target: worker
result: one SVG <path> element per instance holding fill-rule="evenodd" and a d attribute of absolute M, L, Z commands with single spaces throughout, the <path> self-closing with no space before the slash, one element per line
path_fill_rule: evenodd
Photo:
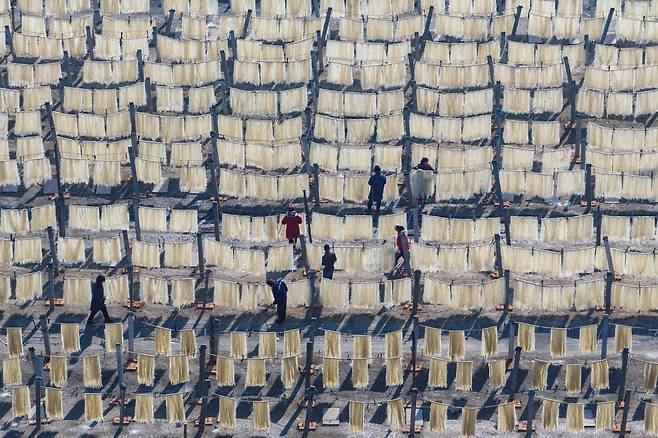
<path fill-rule="evenodd" d="M 286 226 L 286 237 L 291 244 L 295 245 L 300 235 L 300 226 L 302 223 L 302 218 L 297 213 L 293 205 L 289 205 L 287 213 L 282 220 L 281 224 Z"/>
<path fill-rule="evenodd" d="M 288 290 L 287 286 L 283 280 L 276 280 L 268 279 L 266 283 L 272 289 L 273 297 L 273 302 L 276 306 L 277 317 L 276 322 L 277 324 L 281 324 L 285 321 L 286 317 L 287 294 Z"/>
<path fill-rule="evenodd" d="M 415 169 L 422 172 L 414 172 L 411 174 L 412 192 L 415 195 L 418 202 L 426 202 L 428 198 L 432 193 L 432 190 L 434 175 L 433 176 L 434 168 L 429 164 L 429 160 L 427 157 L 423 157 Z"/>
<path fill-rule="evenodd" d="M 331 252 L 329 244 L 324 244 L 324 253 L 322 257 L 321 262 L 323 269 L 323 278 L 329 279 L 333 279 L 334 266 L 337 260 L 335 253 Z"/>
<path fill-rule="evenodd" d="M 409 248 L 409 240 L 404 226 L 400 225 L 396 225 L 394 228 L 397 233 L 396 242 L 396 247 L 394 267 L 398 268 L 397 267 L 398 261 L 401 257 L 403 259 L 403 263 L 398 272 L 406 271 L 406 254 L 408 254 Z"/>
<path fill-rule="evenodd" d="M 434 168 L 429 164 L 429 160 L 427 157 L 422 157 L 420 163 L 415 168 L 419 170 L 434 171 Z"/>
<path fill-rule="evenodd" d="M 90 308 L 90 314 L 86 325 L 92 325 L 95 315 L 100 311 L 103 315 L 106 323 L 111 322 L 105 303 L 104 289 L 103 284 L 105 281 L 105 277 L 102 275 L 98 275 L 95 282 L 92 287 L 92 294 Z"/>
<path fill-rule="evenodd" d="M 369 195 L 368 196 L 367 211 L 370 212 L 372 208 L 373 203 L 375 203 L 377 213 L 380 210 L 384 187 L 386 183 L 386 177 L 381 174 L 381 168 L 378 166 L 374 166 L 374 173 L 369 179 L 368 184 L 370 187 Z"/>

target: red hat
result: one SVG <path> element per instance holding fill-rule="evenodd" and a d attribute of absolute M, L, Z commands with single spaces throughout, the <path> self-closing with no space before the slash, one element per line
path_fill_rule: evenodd
<path fill-rule="evenodd" d="M 288 211 L 295 211 L 295 207 L 293 205 L 289 205 L 288 207 Z"/>

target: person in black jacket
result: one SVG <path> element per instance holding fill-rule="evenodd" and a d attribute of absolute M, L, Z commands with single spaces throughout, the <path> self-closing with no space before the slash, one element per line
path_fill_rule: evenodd
<path fill-rule="evenodd" d="M 334 266 L 337 260 L 335 253 L 331 252 L 329 244 L 324 244 L 324 253 L 322 257 L 321 262 L 323 269 L 323 278 L 332 279 L 334 271 Z"/>
<path fill-rule="evenodd" d="M 92 287 L 92 295 L 90 309 L 90 314 L 87 323 L 89 325 L 93 324 L 93 320 L 95 316 L 99 311 L 103 314 L 106 323 L 111 322 L 111 320 L 105 305 L 105 300 L 103 284 L 105 281 L 105 277 L 102 275 L 98 275 L 95 282 Z"/>
<path fill-rule="evenodd" d="M 276 323 L 281 324 L 285 321 L 286 317 L 287 295 L 288 289 L 286 284 L 281 280 L 276 280 L 269 279 L 266 283 L 271 287 L 274 301 L 273 302 L 276 306 L 277 314 L 277 318 Z"/>
<path fill-rule="evenodd" d="M 420 162 L 415 168 L 419 170 L 434 171 L 434 168 L 429 164 L 429 160 L 427 157 L 423 157 Z"/>
<path fill-rule="evenodd" d="M 384 187 L 386 183 L 386 177 L 381 174 L 381 168 L 378 166 L 374 166 L 374 173 L 369 179 L 368 183 L 370 187 L 369 196 L 368 194 L 367 211 L 369 212 L 371 211 L 373 203 L 375 203 L 376 211 L 379 212 L 383 196 Z"/>

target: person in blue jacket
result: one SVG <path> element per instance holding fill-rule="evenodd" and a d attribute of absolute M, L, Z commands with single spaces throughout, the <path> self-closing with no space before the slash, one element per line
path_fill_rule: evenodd
<path fill-rule="evenodd" d="M 90 314 L 87 323 L 89 325 L 93 324 L 93 320 L 95 316 L 99 311 L 103 314 L 106 323 L 111 322 L 111 319 L 109 315 L 105 304 L 105 300 L 103 284 L 105 281 L 105 277 L 102 275 L 98 275 L 95 282 L 92 287 L 92 293 L 90 309 Z"/>
<path fill-rule="evenodd" d="M 384 187 L 386 183 L 386 177 L 381 174 L 381 168 L 378 166 L 374 166 L 374 174 L 370 178 L 368 182 L 370 189 L 368 197 L 367 210 L 369 212 L 371 211 L 373 203 L 375 203 L 377 213 L 380 210 Z"/>
<path fill-rule="evenodd" d="M 287 294 L 288 290 L 287 285 L 281 280 L 274 280 L 270 279 L 266 281 L 269 287 L 270 286 L 272 290 L 274 301 L 272 302 L 276 305 L 277 315 L 276 323 L 281 324 L 285 321 L 286 317 Z"/>

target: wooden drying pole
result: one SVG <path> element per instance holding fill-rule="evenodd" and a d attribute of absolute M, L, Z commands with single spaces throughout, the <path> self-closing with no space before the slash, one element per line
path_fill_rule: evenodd
<path fill-rule="evenodd" d="M 517 32 L 520 20 L 523 7 L 524 6 L 518 5 L 515 12 L 514 21 L 510 36 L 512 37 L 516 36 L 516 32 Z"/>
<path fill-rule="evenodd" d="M 136 132 L 136 112 L 134 104 L 132 101 L 129 105 L 129 111 L 131 126 L 131 145 L 128 149 L 129 159 L 130 159 L 131 177 L 131 181 L 133 192 L 133 205 L 132 203 L 135 225 L 136 240 L 141 240 L 141 229 L 139 217 L 140 190 L 136 168 L 136 151 L 138 147 Z"/>
<path fill-rule="evenodd" d="M 132 259 L 132 254 L 130 245 L 128 237 L 128 231 L 123 229 L 122 233 L 122 237 L 124 248 L 126 261 L 127 265 L 126 269 L 128 277 L 129 287 L 129 304 L 128 308 L 132 310 L 133 304 L 135 300 L 135 292 L 134 271 L 134 267 Z"/>
<path fill-rule="evenodd" d="M 210 142 L 211 148 L 211 155 L 209 159 L 209 165 L 211 176 L 212 198 L 212 211 L 214 235 L 215 241 L 220 241 L 219 222 L 220 217 L 219 210 L 219 194 L 217 169 L 219 163 L 217 145 L 217 133 L 214 129 L 210 134 L 211 138 Z"/>
<path fill-rule="evenodd" d="M 61 155 L 55 129 L 54 119 L 51 104 L 48 102 L 45 103 L 46 116 L 50 126 L 50 135 L 54 150 L 55 156 L 54 158 L 56 171 L 57 197 L 55 203 L 59 237 L 65 237 L 66 233 L 65 206 L 64 193 L 61 180 Z"/>
<path fill-rule="evenodd" d="M 609 316 L 611 313 L 611 299 L 612 285 L 615 277 L 614 270 L 613 259 L 611 254 L 608 236 L 604 236 L 603 241 L 605 250 L 608 269 L 605 280 L 604 303 L 605 312 L 602 319 L 600 334 L 602 340 L 601 359 L 607 359 L 607 352 L 609 332 L 608 323 L 609 325 Z"/>
<path fill-rule="evenodd" d="M 311 412 L 313 408 L 314 396 L 317 388 L 311 384 L 311 378 L 313 366 L 313 356 L 315 336 L 317 325 L 317 318 L 312 316 L 308 332 L 309 338 L 306 344 L 306 348 L 304 383 L 304 394 L 303 403 L 305 403 L 305 416 L 303 434 L 305 437 L 310 430 L 311 422 Z"/>
<path fill-rule="evenodd" d="M 609 10 L 603 30 L 601 36 L 599 40 L 599 44 L 604 44 L 609 30 L 610 28 L 613 17 L 614 15 L 615 9 L 614 7 Z"/>

